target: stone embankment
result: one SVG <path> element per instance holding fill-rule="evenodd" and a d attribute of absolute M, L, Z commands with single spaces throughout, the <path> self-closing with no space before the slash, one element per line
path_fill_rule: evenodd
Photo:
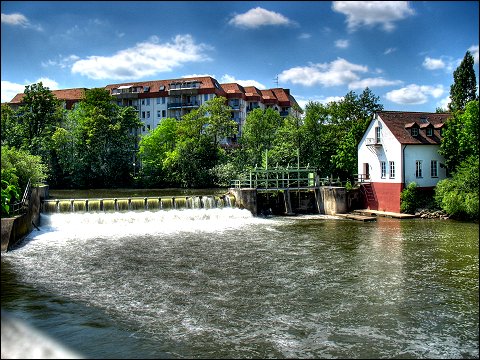
<path fill-rule="evenodd" d="M 437 210 L 421 209 L 415 213 L 416 216 L 421 218 L 428 219 L 449 219 L 449 217 L 447 213 L 446 213 L 442 210 Z"/>

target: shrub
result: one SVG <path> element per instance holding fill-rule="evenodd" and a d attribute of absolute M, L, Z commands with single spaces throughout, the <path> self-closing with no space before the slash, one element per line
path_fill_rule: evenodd
<path fill-rule="evenodd" d="M 443 180 L 438 183 L 435 192 L 435 199 L 438 205 L 452 217 L 467 219 L 478 219 L 479 215 L 479 160 L 478 156 L 472 156 L 460 164 L 452 178 Z"/>
<path fill-rule="evenodd" d="M 411 182 L 405 189 L 403 189 L 400 195 L 401 204 L 400 205 L 400 209 L 402 213 L 409 213 L 414 214 L 418 206 L 418 196 L 417 185 L 415 182 Z"/>

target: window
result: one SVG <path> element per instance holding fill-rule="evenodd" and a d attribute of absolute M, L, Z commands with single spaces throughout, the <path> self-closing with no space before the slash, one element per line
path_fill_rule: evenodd
<path fill-rule="evenodd" d="M 416 178 L 422 178 L 422 161 L 420 160 L 416 160 Z"/>
<path fill-rule="evenodd" d="M 375 141 L 377 144 L 381 142 L 381 128 L 379 127 L 375 127 Z"/>
<path fill-rule="evenodd" d="M 431 160 L 431 177 L 434 178 L 438 177 L 438 164 L 437 160 Z"/>
<path fill-rule="evenodd" d="M 380 162 L 381 166 L 381 178 L 386 178 L 386 162 L 384 161 L 382 161 Z"/>
<path fill-rule="evenodd" d="M 161 117 L 161 111 L 159 110 L 157 110 L 157 116 L 158 118 Z"/>
<path fill-rule="evenodd" d="M 166 110 L 162 110 L 162 117 L 166 117 Z"/>
<path fill-rule="evenodd" d="M 145 118 L 145 111 L 142 111 L 142 118 Z"/>
<path fill-rule="evenodd" d="M 415 137 L 418 136 L 418 128 L 414 127 L 412 127 L 411 131 L 411 135 Z"/>
<path fill-rule="evenodd" d="M 147 111 L 147 118 L 150 118 L 150 111 Z"/>
<path fill-rule="evenodd" d="M 395 165 L 394 161 L 390 161 L 389 163 L 390 173 L 390 177 L 391 179 L 395 178 Z"/>
<path fill-rule="evenodd" d="M 142 100 L 141 104 L 144 105 L 145 105 L 145 99 L 142 99 Z"/>
<path fill-rule="evenodd" d="M 146 105 L 149 106 L 150 104 L 150 98 L 147 98 L 146 101 Z"/>
<path fill-rule="evenodd" d="M 161 100 L 161 98 L 156 98 L 156 104 L 160 104 Z"/>
<path fill-rule="evenodd" d="M 433 128 L 430 127 L 426 129 L 426 135 L 431 137 L 432 135 L 433 137 Z"/>
<path fill-rule="evenodd" d="M 164 97 L 162 97 L 162 104 L 165 104 L 166 98 Z"/>
<path fill-rule="evenodd" d="M 208 94 L 204 94 L 204 101 L 208 101 Z"/>
<path fill-rule="evenodd" d="M 147 125 L 147 130 L 150 131 L 150 125 Z"/>

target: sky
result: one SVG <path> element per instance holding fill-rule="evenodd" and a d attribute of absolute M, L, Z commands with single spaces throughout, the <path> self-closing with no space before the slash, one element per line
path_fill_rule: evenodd
<path fill-rule="evenodd" d="M 253 85 L 260 89 L 279 87 L 288 88 L 302 108 L 310 101 L 325 103 L 342 99 L 350 90 L 360 95 L 367 86 L 379 99 L 385 110 L 434 112 L 438 107 L 447 108 L 454 73 L 468 50 L 474 57 L 478 88 L 479 81 L 479 1 L 332 1 L 116 1 L 1 1 L 1 102 L 9 101 L 27 85 L 41 81 L 52 90 L 83 87 L 91 88 L 126 82 L 172 79 L 194 76 L 212 76 L 221 83 L 236 82 L 243 86 Z"/>

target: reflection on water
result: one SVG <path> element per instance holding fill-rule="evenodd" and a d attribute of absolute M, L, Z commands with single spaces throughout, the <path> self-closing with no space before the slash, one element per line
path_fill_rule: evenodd
<path fill-rule="evenodd" d="M 2 307 L 22 316 L 88 357 L 129 358 L 133 357 L 218 358 L 478 358 L 478 224 L 445 221 L 380 219 L 376 222 L 363 223 L 324 216 L 301 216 L 290 218 L 255 218 L 246 210 L 226 208 L 102 214 L 65 214 L 43 215 L 41 231 L 35 232 L 17 249 L 2 256 Z"/>

